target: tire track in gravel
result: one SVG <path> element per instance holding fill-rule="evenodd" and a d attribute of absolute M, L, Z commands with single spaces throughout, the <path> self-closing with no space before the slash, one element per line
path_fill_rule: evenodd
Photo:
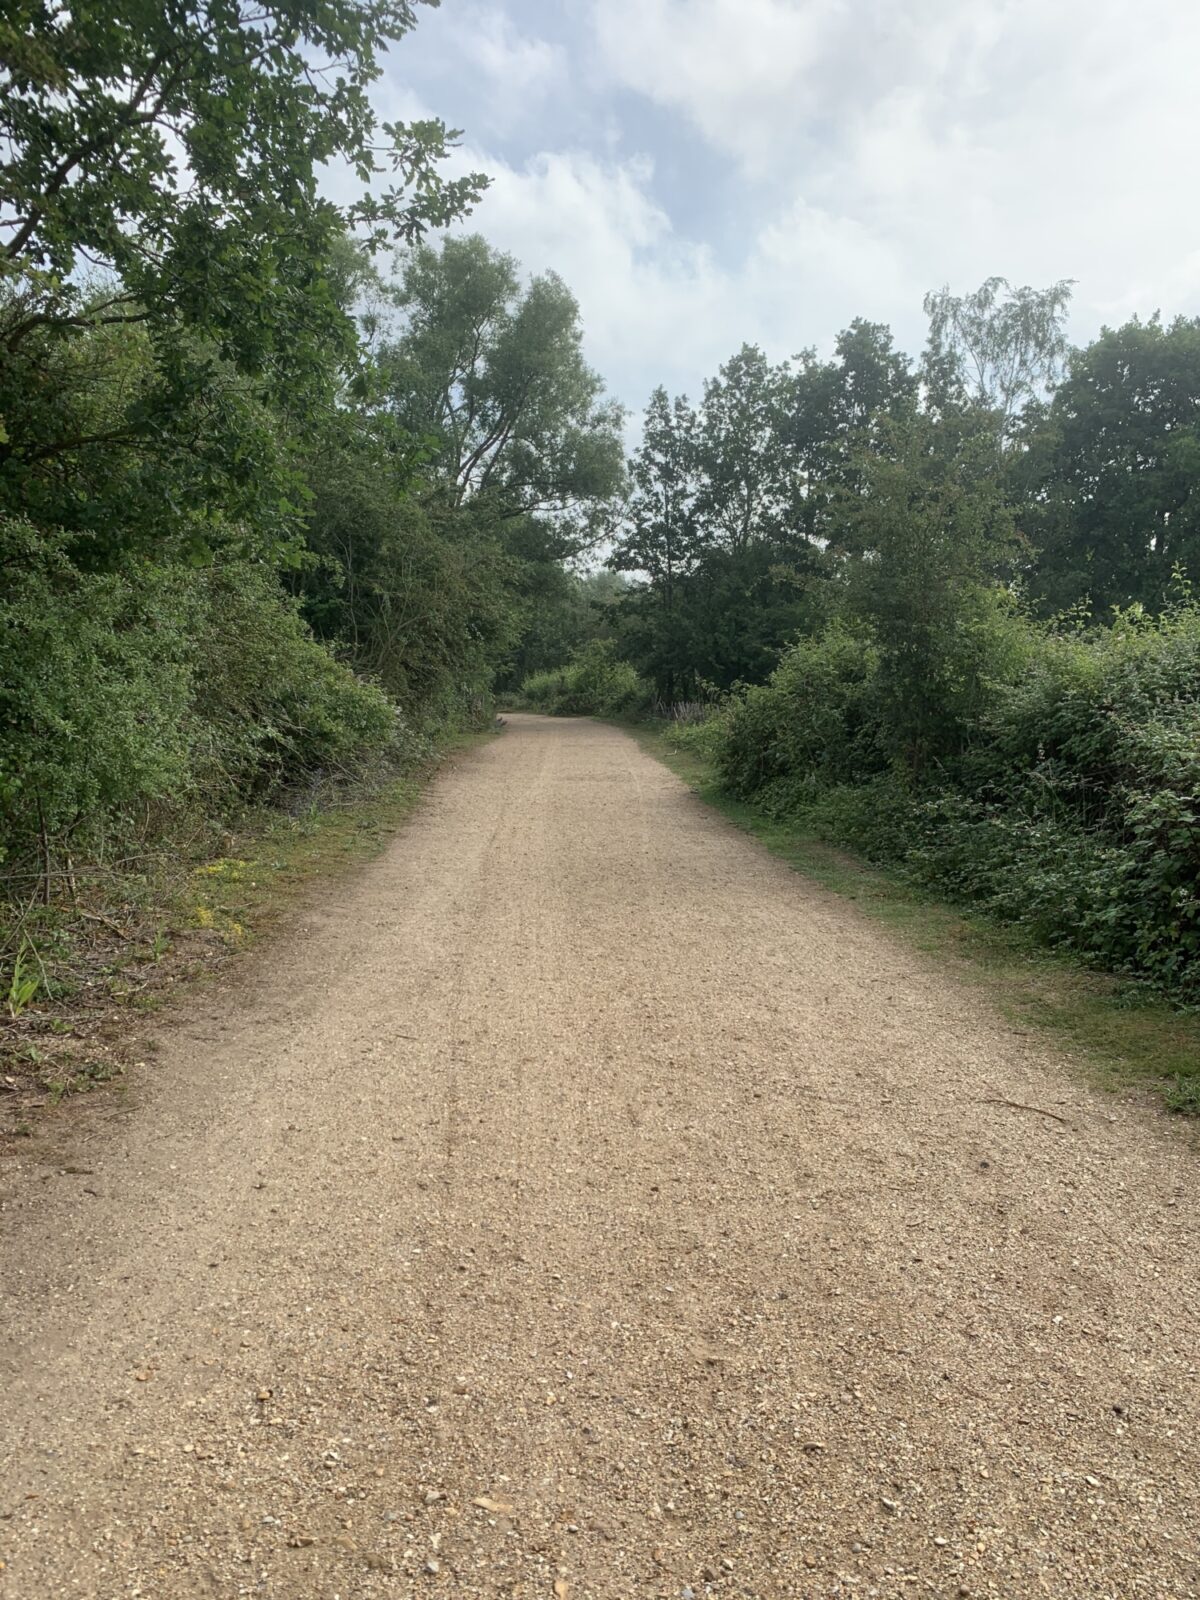
<path fill-rule="evenodd" d="M 444 776 L 381 861 L 242 967 L 236 983 L 193 998 L 123 1106 L 62 1123 L 72 1148 L 11 1157 L 3 1169 L 4 1291 L 0 1314 L 0 1592 L 7 1597 L 529 1597 L 917 1595 L 1191 1600 L 1199 1591 L 1200 1476 L 1196 1262 L 1200 1176 L 1194 1141 L 1157 1112 L 1100 1097 L 937 969 L 741 837 L 617 729 L 519 716 L 500 738 Z M 1063 1123 L 991 1103 L 996 1098 L 1040 1105 Z M 87 1196 L 65 1165 L 92 1169 Z"/>

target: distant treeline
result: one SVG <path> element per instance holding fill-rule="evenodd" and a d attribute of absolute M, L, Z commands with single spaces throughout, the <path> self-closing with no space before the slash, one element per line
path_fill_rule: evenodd
<path fill-rule="evenodd" d="M 684 702 L 708 715 L 685 736 L 705 744 L 732 792 L 793 818 L 1099 964 L 1146 980 L 1190 1004 L 1200 1003 L 1200 615 L 1191 590 L 1200 573 L 1200 321 L 1134 321 L 1072 351 L 1062 335 L 1070 285 L 1015 290 L 996 278 L 970 296 L 929 295 L 929 345 L 916 365 L 897 352 L 886 327 L 858 320 L 838 339 L 834 356 L 772 366 L 757 348 L 743 348 L 706 387 L 698 407 L 656 391 L 631 468 L 632 497 L 610 564 L 634 579 L 621 603 L 606 610 L 603 637 L 526 687 L 545 709 L 614 711 Z"/>

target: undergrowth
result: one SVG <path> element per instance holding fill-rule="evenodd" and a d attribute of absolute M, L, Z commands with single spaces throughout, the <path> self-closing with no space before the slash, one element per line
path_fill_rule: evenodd
<path fill-rule="evenodd" d="M 723 786 L 714 760 L 720 733 L 712 723 L 686 726 L 634 722 L 625 724 L 644 746 L 685 780 L 698 796 L 810 879 L 856 903 L 859 909 L 975 985 L 1015 1026 L 1038 1031 L 1084 1060 L 1102 1084 L 1112 1088 L 1138 1083 L 1151 1084 L 1172 1111 L 1200 1116 L 1200 1014 L 1175 1008 L 1132 981 L 1083 967 L 1068 955 L 1040 948 L 1027 932 L 933 898 L 927 889 L 831 844 L 795 817 L 773 816 L 751 801 L 736 798 Z"/>

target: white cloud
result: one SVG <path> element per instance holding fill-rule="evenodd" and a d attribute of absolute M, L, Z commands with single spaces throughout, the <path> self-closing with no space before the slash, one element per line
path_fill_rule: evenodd
<path fill-rule="evenodd" d="M 1180 168 L 1200 140 L 1200 102 L 1195 75 L 1200 53 L 1200 7 L 1191 0 L 1148 0 L 1133 14 L 1125 0 L 907 0 L 693 0 L 595 0 L 593 33 L 613 81 L 686 118 L 709 143 L 709 159 L 732 160 L 763 196 L 763 243 L 778 251 L 789 228 L 808 237 L 835 234 L 834 251 L 852 277 L 882 258 L 916 288 L 948 280 L 966 288 L 993 271 L 1036 283 L 1072 275 L 1079 280 L 1077 322 L 1087 332 L 1110 307 L 1166 303 L 1200 310 L 1200 215 L 1180 190 Z"/>
<path fill-rule="evenodd" d="M 494 7 L 467 7 L 461 21 L 461 52 L 467 63 L 475 67 L 483 77 L 489 127 L 504 130 L 535 114 L 547 98 L 565 90 L 569 76 L 566 54 L 560 45 L 519 33 L 506 13 Z"/>
<path fill-rule="evenodd" d="M 768 172 L 779 152 L 779 132 L 798 129 L 804 119 L 794 109 L 796 91 L 808 81 L 824 52 L 824 41 L 841 8 L 841 0 L 811 0 L 801 8 L 770 0 L 597 0 L 592 17 L 599 53 L 617 81 L 688 117 L 716 148 L 735 155 L 752 173 Z"/>
<path fill-rule="evenodd" d="M 824 347 L 857 315 L 870 315 L 874 320 L 903 321 L 920 303 L 923 290 L 911 275 L 892 242 L 862 221 L 798 200 L 781 216 L 761 229 L 742 275 L 750 300 L 771 323 L 761 336 L 767 344 L 790 340 L 788 355 L 809 343 Z M 813 328 L 813 306 L 824 320 L 819 328 Z"/>
<path fill-rule="evenodd" d="M 637 407 L 643 403 L 648 361 L 668 384 L 694 383 L 697 360 L 707 372 L 726 354 L 726 308 L 731 287 L 704 246 L 678 237 L 667 214 L 649 194 L 653 168 L 645 158 L 616 163 L 581 151 L 544 152 L 517 168 L 481 151 L 467 151 L 463 158 L 486 168 L 493 183 L 472 222 L 491 242 L 515 255 L 529 272 L 552 270 L 560 274 L 581 302 L 589 357 L 619 397 Z"/>
<path fill-rule="evenodd" d="M 461 58 L 472 111 L 460 164 L 489 171 L 495 181 L 471 223 L 532 270 L 557 269 L 581 300 L 589 356 L 621 399 L 639 409 L 655 382 L 690 392 L 745 340 L 760 342 L 776 360 L 812 344 L 823 350 L 855 314 L 891 322 L 900 344 L 915 355 L 924 340 L 923 292 L 944 282 L 966 290 L 993 272 L 1040 285 L 1067 275 L 1078 279 L 1074 332 L 1081 339 L 1136 312 L 1200 313 L 1200 214 L 1182 176 L 1200 139 L 1200 6 L 1193 0 L 1145 0 L 1134 17 L 1126 0 L 629 0 L 572 0 L 589 25 L 553 44 L 537 36 L 534 0 L 524 0 L 519 29 L 501 7 L 446 6 L 440 63 Z M 737 230 L 728 218 L 704 214 L 704 179 L 737 179 L 740 243 L 717 250 Z M 392 75 L 390 114 L 417 114 L 427 86 Z M 692 166 L 685 208 L 664 175 Z M 629 118 L 630 94 L 655 107 L 657 115 Z"/>
<path fill-rule="evenodd" d="M 588 356 L 620 399 L 639 411 L 655 383 L 693 394 L 743 342 L 760 343 L 775 360 L 791 356 L 810 343 L 828 347 L 837 331 L 862 312 L 886 319 L 920 305 L 921 285 L 907 281 L 891 244 L 857 222 L 799 203 L 760 232 L 737 269 L 722 268 L 707 247 L 679 235 L 651 192 L 653 170 L 648 161 L 606 162 L 584 152 L 542 153 L 521 168 L 513 168 L 478 150 L 463 156 L 491 172 L 494 181 L 472 223 L 494 243 L 518 257 L 529 271 L 556 270 L 581 301 Z"/>

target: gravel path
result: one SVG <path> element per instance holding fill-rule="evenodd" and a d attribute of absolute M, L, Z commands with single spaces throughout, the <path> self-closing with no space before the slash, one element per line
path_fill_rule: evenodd
<path fill-rule="evenodd" d="M 1192 1139 L 1164 1116 L 1099 1097 L 947 977 L 734 831 L 621 732 L 590 723 L 515 717 L 503 736 L 446 774 L 382 860 L 164 1029 L 158 1064 L 70 1125 L 71 1148 L 8 1159 L 2 1178 L 5 1270 L 0 1326 L 0 1593 L 7 1597 L 433 1597 L 972 1596 L 1192 1600 L 1200 1591 L 1200 1416 L 1197 1285 L 1200 1166 Z"/>

